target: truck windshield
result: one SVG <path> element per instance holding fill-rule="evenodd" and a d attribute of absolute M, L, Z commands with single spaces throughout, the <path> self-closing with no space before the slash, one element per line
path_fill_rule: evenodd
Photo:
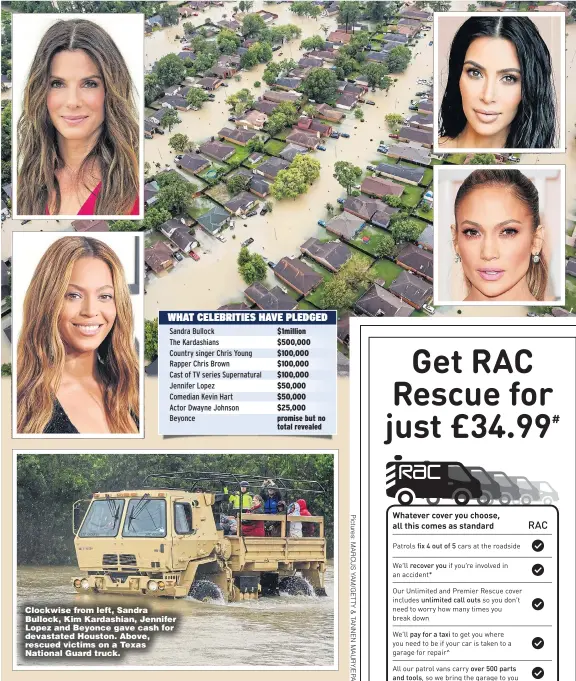
<path fill-rule="evenodd" d="M 529 482 L 526 478 L 517 477 L 516 480 L 516 484 L 517 484 L 519 488 L 526 490 L 531 490 L 532 488 Z"/>
<path fill-rule="evenodd" d="M 496 480 L 501 487 L 512 487 L 512 483 L 511 482 L 504 474 L 498 473 L 491 473 L 492 477 Z"/>
<path fill-rule="evenodd" d="M 143 497 L 144 498 L 130 500 L 127 511 L 122 534 L 126 537 L 162 537 L 166 536 L 166 502 L 162 499 L 154 499 Z"/>
<path fill-rule="evenodd" d="M 462 466 L 454 464 L 450 464 L 448 467 L 448 474 L 450 479 L 459 481 L 464 482 L 469 482 L 471 479 L 464 468 Z"/>
<path fill-rule="evenodd" d="M 484 470 L 476 468 L 469 469 L 475 479 L 476 478 L 481 484 L 490 484 L 491 482 Z"/>
<path fill-rule="evenodd" d="M 537 485 L 541 491 L 548 492 L 553 492 L 553 490 L 550 485 L 546 482 L 541 482 Z"/>
<path fill-rule="evenodd" d="M 78 534 L 81 537 L 111 537 L 117 535 L 124 505 L 124 499 L 110 499 L 93 501 L 86 515 Z"/>

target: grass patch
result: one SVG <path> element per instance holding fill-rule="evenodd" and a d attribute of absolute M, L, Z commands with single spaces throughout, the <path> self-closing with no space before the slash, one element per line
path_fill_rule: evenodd
<path fill-rule="evenodd" d="M 370 255 L 376 257 L 375 249 L 379 241 L 383 234 L 387 233 L 386 231 L 367 224 L 359 233 L 356 238 L 350 241 L 351 244 L 361 251 Z M 363 241 L 362 237 L 367 237 L 370 239 L 366 242 Z"/>
<path fill-rule="evenodd" d="M 576 248 L 569 245 L 565 245 L 565 253 L 566 257 L 576 257 Z"/>
<path fill-rule="evenodd" d="M 247 157 L 242 164 L 244 166 L 249 169 L 252 169 L 256 168 L 270 158 L 269 156 L 263 155 L 261 160 L 257 161 L 256 163 L 252 163 Z"/>
<path fill-rule="evenodd" d="M 243 162 L 251 153 L 249 149 L 245 147 L 238 145 L 233 145 L 235 148 L 235 152 L 227 161 L 228 164 L 239 164 Z"/>
<path fill-rule="evenodd" d="M 304 299 L 299 302 L 297 308 L 295 309 L 304 310 L 317 310 L 318 308 Z"/>
<path fill-rule="evenodd" d="M 432 168 L 428 168 L 424 171 L 424 175 L 421 184 L 422 184 L 427 187 L 433 179 L 433 170 Z"/>
<path fill-rule="evenodd" d="M 432 210 L 427 212 L 423 210 L 420 207 L 415 210 L 413 214 L 426 221 L 433 222 L 434 218 L 434 211 Z"/>
<path fill-rule="evenodd" d="M 399 165 L 406 167 L 413 168 L 420 168 L 422 167 L 418 165 L 404 160 L 400 160 L 398 164 Z"/>
<path fill-rule="evenodd" d="M 201 196 L 203 197 L 198 197 L 192 200 L 189 212 L 190 216 L 196 219 L 201 216 L 209 212 L 209 211 L 217 206 L 215 202 L 208 198 Z"/>
<path fill-rule="evenodd" d="M 156 230 L 152 230 L 151 233 L 145 236 L 145 248 L 149 248 L 153 246 L 158 242 L 168 243 L 167 238 L 160 232 Z"/>
<path fill-rule="evenodd" d="M 431 161 L 431 165 L 442 165 L 444 164 L 444 160 L 442 159 L 432 158 Z"/>
<path fill-rule="evenodd" d="M 375 279 L 380 279 L 384 280 L 386 288 L 390 286 L 392 282 L 396 279 L 403 270 L 400 266 L 393 262 L 386 259 L 382 259 L 375 262 L 369 272 L 374 276 Z"/>
<path fill-rule="evenodd" d="M 396 165 L 398 160 L 398 159 L 390 157 L 384 154 L 382 154 L 377 160 L 372 162 L 373 165 L 377 165 L 381 163 L 384 163 L 392 165 Z"/>
<path fill-rule="evenodd" d="M 576 278 L 569 275 L 567 275 L 565 288 L 566 292 L 566 301 L 564 307 L 569 311 L 576 311 Z"/>
<path fill-rule="evenodd" d="M 210 179 L 215 171 L 217 171 L 221 174 L 225 174 L 229 169 L 226 164 L 213 161 L 211 161 L 211 165 L 196 176 L 204 180 Z"/>
<path fill-rule="evenodd" d="M 211 198 L 215 201 L 223 205 L 229 201 L 233 197 L 228 191 L 225 183 L 220 183 L 216 185 L 205 191 L 205 195 L 209 196 Z"/>
<path fill-rule="evenodd" d="M 276 139 L 280 140 L 285 141 L 288 136 L 294 131 L 292 127 L 286 127 L 281 131 L 277 134 L 275 136 Z"/>
<path fill-rule="evenodd" d="M 427 227 L 428 227 L 428 224 L 424 221 L 420 219 L 412 217 L 411 216 L 411 220 L 420 226 L 422 231 Z"/>
<path fill-rule="evenodd" d="M 463 164 L 468 154 L 464 153 L 456 153 L 454 154 L 450 154 L 447 159 L 448 163 L 456 164 L 461 165 Z"/>
<path fill-rule="evenodd" d="M 403 185 L 404 189 L 403 193 L 400 197 L 403 205 L 407 207 L 415 207 L 419 202 L 424 192 L 424 189 L 420 187 L 412 185 Z"/>
<path fill-rule="evenodd" d="M 373 36 L 372 40 L 379 41 L 383 41 L 384 39 L 384 34 L 382 33 L 378 33 Z"/>
<path fill-rule="evenodd" d="M 286 143 L 282 141 L 274 139 L 270 139 L 266 144 L 264 148 L 267 153 L 274 156 L 278 156 L 281 151 L 286 147 Z"/>

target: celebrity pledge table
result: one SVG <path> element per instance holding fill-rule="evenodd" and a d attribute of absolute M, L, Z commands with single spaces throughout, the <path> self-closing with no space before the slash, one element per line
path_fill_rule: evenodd
<path fill-rule="evenodd" d="M 159 432 L 164 435 L 331 435 L 336 433 L 336 392 L 337 366 L 336 311 L 254 311 L 160 311 L 159 316 Z"/>

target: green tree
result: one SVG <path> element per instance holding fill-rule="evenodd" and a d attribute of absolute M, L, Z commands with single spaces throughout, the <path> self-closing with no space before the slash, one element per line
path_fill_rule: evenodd
<path fill-rule="evenodd" d="M 471 13 L 477 11 L 477 5 L 473 4 L 469 4 L 467 7 L 467 12 Z"/>
<path fill-rule="evenodd" d="M 261 86 L 261 82 L 257 80 L 257 81 L 254 82 L 253 86 L 256 88 L 260 88 Z"/>
<path fill-rule="evenodd" d="M 249 89 L 243 88 L 226 99 L 226 103 L 231 107 L 236 115 L 240 115 L 253 106 L 255 100 L 253 95 Z"/>
<path fill-rule="evenodd" d="M 156 229 L 159 226 L 172 218 L 171 214 L 168 210 L 153 206 L 146 210 L 142 223 L 142 227 L 146 230 Z"/>
<path fill-rule="evenodd" d="M 394 133 L 397 133 L 399 129 L 404 123 L 404 118 L 401 114 L 393 113 L 389 113 L 391 114 L 386 114 L 385 119 L 389 130 Z"/>
<path fill-rule="evenodd" d="M 1 375 L 4 376 L 11 376 L 12 372 L 12 368 L 11 363 L 2 363 L 1 368 Z"/>
<path fill-rule="evenodd" d="M 411 59 L 411 50 L 407 47 L 401 45 L 396 47 L 395 47 L 388 53 L 387 62 L 387 66 L 390 73 L 401 73 L 405 71 L 409 64 Z"/>
<path fill-rule="evenodd" d="M 239 266 L 239 272 L 245 282 L 250 285 L 256 282 L 265 280 L 267 276 L 267 267 L 264 258 L 258 254 L 254 253 L 250 255 L 250 260 Z"/>
<path fill-rule="evenodd" d="M 261 16 L 257 14 L 248 14 L 243 20 L 241 29 L 242 35 L 248 38 L 256 37 L 266 30 L 266 24 Z"/>
<path fill-rule="evenodd" d="M 403 216 L 391 221 L 391 227 L 390 231 L 395 242 L 398 243 L 405 241 L 416 241 L 422 232 L 424 227 L 408 217 Z"/>
<path fill-rule="evenodd" d="M 397 247 L 395 242 L 392 236 L 388 234 L 383 234 L 378 241 L 375 248 L 375 253 L 378 258 L 389 258 L 394 259 L 397 254 Z"/>
<path fill-rule="evenodd" d="M 175 124 L 182 122 L 178 115 L 178 112 L 174 109 L 170 108 L 167 112 L 163 117 L 160 124 L 163 128 L 168 128 L 170 133 Z"/>
<path fill-rule="evenodd" d="M 235 195 L 242 191 L 246 190 L 250 184 L 251 178 L 250 176 L 246 176 L 240 173 L 231 177 L 226 180 L 226 187 L 228 191 L 231 195 Z"/>
<path fill-rule="evenodd" d="M 339 24 L 344 24 L 346 32 L 355 25 L 360 16 L 360 7 L 358 1 L 343 1 L 339 3 L 339 11 L 338 20 Z"/>
<path fill-rule="evenodd" d="M 279 76 L 281 69 L 280 64 L 276 62 L 270 61 L 267 65 L 264 71 L 262 78 L 267 85 L 272 85 Z"/>
<path fill-rule="evenodd" d="M 362 109 L 358 107 L 357 106 L 354 110 L 354 115 L 356 119 L 363 120 L 364 118 L 364 113 Z"/>
<path fill-rule="evenodd" d="M 335 61 L 335 66 L 341 70 L 343 78 L 347 77 L 359 69 L 359 64 L 353 57 L 343 54 L 337 57 Z"/>
<path fill-rule="evenodd" d="M 145 320 L 145 324 L 144 355 L 146 360 L 151 362 L 158 357 L 158 318 L 151 320 Z"/>
<path fill-rule="evenodd" d="M 195 185 L 189 182 L 178 174 L 174 173 L 172 181 L 168 184 L 161 187 L 157 194 L 157 199 L 156 206 L 161 209 L 165 209 L 173 215 L 184 213 L 188 213 L 193 194 L 196 189 Z M 172 175 L 172 173 L 166 173 L 166 175 Z"/>
<path fill-rule="evenodd" d="M 119 232 L 123 232 L 138 231 L 142 229 L 142 225 L 141 221 L 135 220 L 117 220 L 109 223 L 109 227 L 110 231 Z"/>
<path fill-rule="evenodd" d="M 313 99 L 318 103 L 331 103 L 335 101 L 338 93 L 337 77 L 333 71 L 319 67 L 311 70 L 305 81 L 301 84 L 300 89 L 309 99 Z"/>
<path fill-rule="evenodd" d="M 311 118 L 314 118 L 317 114 L 317 110 L 315 105 L 313 104 L 307 104 L 303 107 L 302 112 L 303 114 Z"/>
<path fill-rule="evenodd" d="M 349 288 L 345 280 L 336 275 L 325 282 L 320 291 L 319 300 L 321 309 L 332 309 L 341 310 L 346 308 L 350 308 L 358 297 L 357 292 Z"/>
<path fill-rule="evenodd" d="M 309 186 L 301 175 L 292 171 L 288 168 L 279 172 L 276 177 L 270 188 L 270 192 L 273 197 L 278 200 L 289 198 L 294 199 L 308 190 Z"/>
<path fill-rule="evenodd" d="M 268 134 L 272 137 L 276 135 L 286 127 L 288 126 L 288 121 L 286 115 L 280 112 L 275 111 L 269 116 L 265 126 L 266 130 Z"/>
<path fill-rule="evenodd" d="M 159 81 L 163 85 L 168 86 L 180 83 L 186 75 L 186 68 L 181 59 L 175 53 L 170 53 L 160 58 L 156 64 L 155 71 Z"/>
<path fill-rule="evenodd" d="M 329 216 L 332 216 L 334 212 L 334 207 L 332 203 L 328 202 L 325 205 L 326 210 Z"/>
<path fill-rule="evenodd" d="M 273 211 L 274 205 L 270 200 L 266 201 L 264 205 L 266 209 L 269 213 L 272 213 Z"/>
<path fill-rule="evenodd" d="M 388 68 L 385 64 L 375 63 L 367 63 L 363 68 L 363 74 L 367 77 L 368 85 L 373 88 L 388 89 L 392 84 L 392 80 L 388 75 Z"/>
<path fill-rule="evenodd" d="M 237 263 L 239 267 L 244 265 L 251 261 L 251 255 L 248 247 L 242 246 L 238 254 Z"/>
<path fill-rule="evenodd" d="M 311 2 L 293 2 L 291 6 L 291 11 L 300 16 L 308 17 L 316 19 L 321 15 L 322 9 Z"/>
<path fill-rule="evenodd" d="M 12 104 L 10 100 L 2 110 L 1 117 L 1 172 L 2 182 L 11 182 L 11 138 L 12 134 L 11 130 L 12 122 Z"/>
<path fill-rule="evenodd" d="M 477 153 L 479 154 L 474 154 L 470 161 L 470 164 L 481 165 L 490 165 L 495 163 L 496 159 L 494 153 Z"/>
<path fill-rule="evenodd" d="M 248 142 L 245 147 L 251 152 L 259 152 L 261 153 L 265 151 L 265 144 L 264 140 L 260 137 L 252 137 Z"/>
<path fill-rule="evenodd" d="M 194 109 L 201 109 L 204 103 L 209 99 L 207 94 L 202 88 L 192 87 L 186 95 L 186 100 L 189 105 Z"/>
<path fill-rule="evenodd" d="M 371 2 L 367 4 L 369 16 L 371 21 L 378 22 L 384 21 L 387 22 L 394 17 L 401 3 L 395 2 Z"/>
<path fill-rule="evenodd" d="M 391 195 L 385 195 L 384 197 L 384 201 L 389 205 L 392 207 L 400 207 L 402 204 L 401 198 L 398 196 L 393 195 L 389 194 Z"/>
<path fill-rule="evenodd" d="M 348 261 L 343 265 L 338 274 L 338 277 L 344 280 L 347 286 L 351 289 L 357 291 L 361 288 L 365 288 L 372 283 L 373 277 L 370 273 L 369 268 L 369 264 L 367 265 L 365 260 L 362 255 L 358 253 L 354 253 Z"/>
<path fill-rule="evenodd" d="M 321 165 L 319 161 L 307 154 L 298 154 L 291 163 L 290 170 L 294 173 L 296 173 L 303 178 L 306 184 L 310 185 L 319 178 Z"/>
<path fill-rule="evenodd" d="M 322 50 L 324 47 L 325 39 L 320 36 L 316 35 L 305 39 L 301 42 L 300 49 L 308 51 L 318 50 Z"/>
<path fill-rule="evenodd" d="M 276 108 L 273 113 L 275 114 L 278 113 L 282 114 L 286 117 L 287 125 L 292 125 L 296 124 L 299 118 L 299 114 L 297 108 L 293 103 L 289 102 L 280 102 Z"/>
<path fill-rule="evenodd" d="M 171 137 L 169 141 L 169 145 L 172 149 L 178 153 L 183 153 L 190 148 L 191 141 L 187 135 L 180 133 L 178 133 Z"/>
<path fill-rule="evenodd" d="M 435 0 L 430 0 L 428 1 L 417 1 L 413 3 L 412 8 L 422 10 L 427 9 L 433 12 L 445 12 L 450 11 L 451 6 L 451 2 L 443 2 Z"/>
<path fill-rule="evenodd" d="M 148 106 L 154 101 L 163 93 L 163 89 L 159 81 L 157 74 L 153 73 L 144 75 L 144 91 L 145 105 Z"/>
<path fill-rule="evenodd" d="M 218 35 L 216 41 L 219 49 L 221 53 L 228 55 L 234 54 L 237 48 L 240 46 L 241 40 L 234 32 L 228 29 L 223 29 Z"/>
<path fill-rule="evenodd" d="M 147 176 L 149 175 L 151 168 L 150 163 L 146 161 L 144 163 L 144 175 Z"/>
<path fill-rule="evenodd" d="M 158 12 L 162 18 L 165 25 L 177 25 L 179 21 L 179 16 L 178 7 L 169 5 L 165 2 L 160 8 Z"/>
<path fill-rule="evenodd" d="M 185 35 L 190 35 L 194 33 L 196 29 L 195 28 L 192 22 L 184 22 L 182 25 Z"/>
<path fill-rule="evenodd" d="M 350 192 L 354 186 L 359 181 L 362 176 L 362 169 L 346 161 L 337 161 L 334 166 L 334 172 L 333 177 L 337 180 L 340 185 L 346 189 L 347 194 L 350 194 Z"/>
<path fill-rule="evenodd" d="M 198 54 L 196 59 L 193 63 L 193 69 L 196 74 L 203 74 L 214 66 L 217 60 L 217 55 L 209 51 L 204 51 L 199 53 Z"/>
<path fill-rule="evenodd" d="M 330 31 L 330 27 L 326 24 L 322 24 L 320 25 L 320 29 L 324 34 L 326 39 L 327 36 Z"/>

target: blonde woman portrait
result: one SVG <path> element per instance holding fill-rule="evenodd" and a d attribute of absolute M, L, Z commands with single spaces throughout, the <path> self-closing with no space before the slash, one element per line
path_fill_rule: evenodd
<path fill-rule="evenodd" d="M 79 236 L 66 236 L 55 241 L 42 256 L 24 298 L 22 325 L 17 348 L 17 433 L 78 434 L 137 434 L 139 430 L 139 362 L 135 347 L 132 302 L 121 261 L 113 250 L 101 240 Z"/>
<path fill-rule="evenodd" d="M 17 214 L 27 216 L 106 216 L 139 215 L 139 125 L 132 78 L 122 55 L 109 33 L 97 23 L 83 18 L 60 20 L 51 25 L 41 38 L 30 68 L 23 92 L 22 109 L 17 128 Z"/>

